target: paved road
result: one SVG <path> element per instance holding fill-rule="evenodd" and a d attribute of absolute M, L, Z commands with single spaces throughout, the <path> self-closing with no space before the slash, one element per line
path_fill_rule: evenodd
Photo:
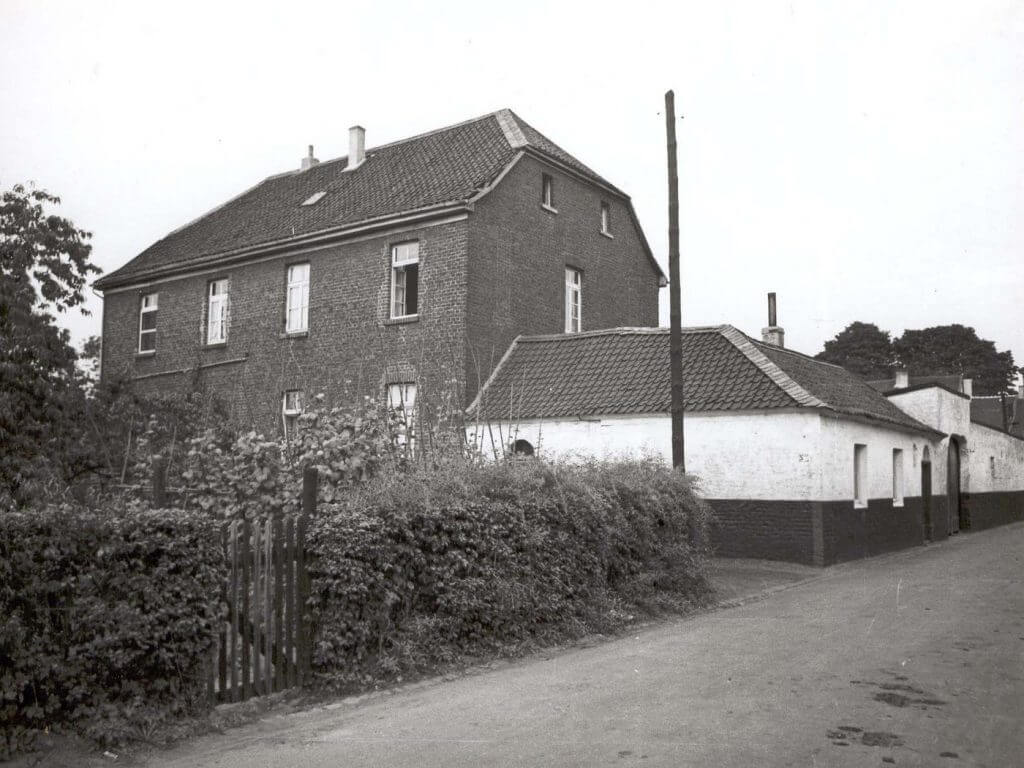
<path fill-rule="evenodd" d="M 446 682 L 439 681 L 387 696 L 274 718 L 150 757 L 149 767 L 220 766 L 226 768 L 352 766 L 862 766 L 1024 765 L 1024 524 L 964 535 L 942 544 L 829 569 L 820 577 L 753 603 L 655 627 L 624 638 Z"/>

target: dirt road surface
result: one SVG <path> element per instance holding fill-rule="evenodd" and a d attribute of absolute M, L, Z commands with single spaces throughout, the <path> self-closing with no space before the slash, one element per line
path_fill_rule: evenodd
<path fill-rule="evenodd" d="M 1024 523 L 1008 527 L 960 536 L 941 544 L 835 567 L 812 579 L 754 602 L 656 626 L 610 642 L 529 659 L 504 668 L 278 717 L 149 756 L 149 767 L 219 766 L 223 768 L 354 766 L 644 766 L 1024 766 Z"/>

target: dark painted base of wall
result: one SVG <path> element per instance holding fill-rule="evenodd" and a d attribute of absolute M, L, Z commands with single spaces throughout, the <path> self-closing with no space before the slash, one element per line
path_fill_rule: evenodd
<path fill-rule="evenodd" d="M 972 531 L 980 530 L 1016 522 L 1024 521 L 1024 491 L 1005 492 L 973 493 L 964 495 L 965 521 L 965 528 Z"/>
<path fill-rule="evenodd" d="M 871 499 L 866 507 L 856 508 L 851 501 L 737 500 L 708 499 L 716 515 L 711 526 L 711 542 L 719 556 L 770 559 L 824 566 L 921 545 L 925 541 L 945 538 L 949 532 L 947 499 L 942 496 L 933 496 L 927 510 L 921 497 L 907 497 L 902 506 L 894 506 L 891 499 Z M 964 530 L 978 530 L 1024 520 L 1024 491 L 964 495 Z"/>

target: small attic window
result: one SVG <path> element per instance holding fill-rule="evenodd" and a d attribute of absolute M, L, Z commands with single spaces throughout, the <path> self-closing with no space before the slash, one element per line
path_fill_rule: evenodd
<path fill-rule="evenodd" d="M 302 203 L 302 206 L 309 206 L 313 205 L 317 203 L 326 195 L 326 191 L 318 191 L 311 196 Z"/>

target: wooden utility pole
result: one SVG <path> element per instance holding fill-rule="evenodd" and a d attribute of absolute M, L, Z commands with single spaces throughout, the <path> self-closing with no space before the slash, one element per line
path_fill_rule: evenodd
<path fill-rule="evenodd" d="M 674 93 L 671 89 L 665 93 L 665 109 L 667 137 L 669 210 L 669 278 L 670 300 L 670 344 L 672 448 L 673 466 L 685 470 L 684 437 L 684 393 L 682 363 L 680 252 L 679 243 L 678 179 L 677 168 Z"/>

